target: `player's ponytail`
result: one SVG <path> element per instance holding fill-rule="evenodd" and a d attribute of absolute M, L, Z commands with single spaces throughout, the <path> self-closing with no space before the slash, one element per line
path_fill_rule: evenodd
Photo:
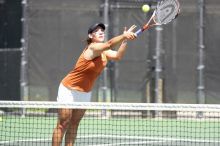
<path fill-rule="evenodd" d="M 86 41 L 88 45 L 92 43 L 92 39 L 89 37 L 87 37 Z"/>

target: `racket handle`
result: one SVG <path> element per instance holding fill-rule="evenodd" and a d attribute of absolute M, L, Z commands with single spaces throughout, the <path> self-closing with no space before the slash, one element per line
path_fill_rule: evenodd
<path fill-rule="evenodd" d="M 146 25 L 144 26 L 135 32 L 135 33 L 136 36 L 141 35 L 139 34 L 146 30 L 151 26 L 148 25 Z"/>
<path fill-rule="evenodd" d="M 140 29 L 136 31 L 135 34 L 137 36 L 142 32 L 144 31 L 141 29 Z"/>

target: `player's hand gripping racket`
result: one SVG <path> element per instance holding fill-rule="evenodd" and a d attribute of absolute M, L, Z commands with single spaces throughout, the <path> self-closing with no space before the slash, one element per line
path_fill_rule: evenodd
<path fill-rule="evenodd" d="M 178 14 L 180 10 L 180 6 L 178 0 L 163 0 L 159 2 L 158 3 L 155 10 L 154 11 L 149 21 L 141 28 L 135 32 L 136 36 L 140 35 L 139 34 L 153 26 L 158 25 L 166 24 L 170 22 L 177 17 Z"/>

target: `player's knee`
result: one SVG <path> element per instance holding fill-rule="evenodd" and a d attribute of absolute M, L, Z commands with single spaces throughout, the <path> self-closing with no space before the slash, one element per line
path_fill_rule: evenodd
<path fill-rule="evenodd" d="M 70 123 L 70 119 L 68 119 L 60 121 L 59 126 L 58 124 L 58 128 L 62 130 L 63 131 L 65 131 L 69 125 Z"/>
<path fill-rule="evenodd" d="M 61 130 L 62 131 L 64 131 L 66 129 L 64 125 L 60 124 L 59 124 L 57 128 Z"/>

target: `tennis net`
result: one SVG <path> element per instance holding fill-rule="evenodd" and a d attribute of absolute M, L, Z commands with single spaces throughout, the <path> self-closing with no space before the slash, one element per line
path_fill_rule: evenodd
<path fill-rule="evenodd" d="M 76 146 L 124 146 L 128 145 L 133 146 L 196 146 L 220 146 L 220 105 L 209 105 L 187 104 L 170 104 L 136 103 L 98 103 L 94 102 L 88 103 L 68 103 L 44 102 L 6 101 L 0 101 L 0 145 L 9 146 L 50 146 L 52 143 L 52 134 L 57 122 L 57 110 L 61 108 L 80 109 L 86 109 L 86 113 L 80 122 L 75 143 Z"/>

